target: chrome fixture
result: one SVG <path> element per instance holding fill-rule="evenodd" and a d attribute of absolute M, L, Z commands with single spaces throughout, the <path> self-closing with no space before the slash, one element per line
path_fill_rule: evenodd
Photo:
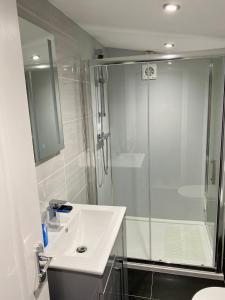
<path fill-rule="evenodd" d="M 97 135 L 98 142 L 97 145 L 97 150 L 102 149 L 100 148 L 104 147 L 104 141 L 106 141 L 107 143 L 109 136 L 110 138 L 110 133 L 105 134 L 103 131 L 102 133 Z"/>
<path fill-rule="evenodd" d="M 76 252 L 81 254 L 86 252 L 87 251 L 87 247 L 85 246 L 79 246 L 78 248 L 77 246 Z"/>
<path fill-rule="evenodd" d="M 209 69 L 209 73 L 208 92 L 208 107 L 207 124 L 207 128 L 206 137 L 207 135 L 206 142 L 206 152 L 205 171 L 205 193 L 209 192 L 208 191 L 209 181 L 209 166 L 210 162 L 209 160 L 210 142 L 210 135 L 211 119 L 212 101 L 212 80 L 213 64 L 210 64 Z"/>
<path fill-rule="evenodd" d="M 52 259 L 52 257 L 49 257 L 45 256 L 44 252 L 44 248 L 42 244 L 41 243 L 36 246 L 35 251 L 37 264 L 38 276 L 38 286 L 34 292 L 35 299 L 36 298 L 38 298 L 40 294 L 42 288 L 46 280 L 47 276 L 47 271 Z"/>
<path fill-rule="evenodd" d="M 224 277 L 222 273 L 217 273 L 207 270 L 196 270 L 189 268 L 185 268 L 185 266 L 179 265 L 181 266 L 176 265 L 176 266 L 168 264 L 162 265 L 164 264 L 158 264 L 158 265 L 153 262 L 147 264 L 140 261 L 141 262 L 128 262 L 127 264 L 128 268 L 136 269 L 137 270 L 148 271 L 164 273 L 177 275 L 194 277 L 201 278 L 216 280 L 223 281 Z"/>
<path fill-rule="evenodd" d="M 167 53 L 163 53 L 139 55 L 133 56 L 121 57 L 117 57 L 107 58 L 101 59 L 91 60 L 89 64 L 94 67 L 101 66 L 105 66 L 127 64 L 135 64 L 141 62 L 141 63 L 148 62 L 170 61 L 177 60 L 185 60 L 193 58 L 205 58 L 220 57 L 225 55 L 225 48 L 219 48 L 221 49 L 209 50 L 192 51 L 188 52 L 174 52 L 169 54 Z"/>
<path fill-rule="evenodd" d="M 59 231 L 61 227 L 60 224 L 60 217 L 58 212 L 57 211 L 58 207 L 65 203 L 65 201 L 55 200 L 51 200 L 47 209 L 48 213 L 48 229 L 51 230 L 55 231 Z"/>
<path fill-rule="evenodd" d="M 95 70 L 95 82 L 97 105 L 97 122 L 98 126 L 97 133 L 97 154 L 100 154 L 100 159 L 102 162 L 102 169 L 100 172 L 102 175 L 99 183 L 99 187 L 101 187 L 103 183 L 104 177 L 106 175 L 108 175 L 109 165 L 109 142 L 110 132 L 105 132 L 104 119 L 107 115 L 106 110 L 106 98 L 105 85 L 107 84 L 108 78 L 107 68 L 105 67 L 97 67 Z"/>

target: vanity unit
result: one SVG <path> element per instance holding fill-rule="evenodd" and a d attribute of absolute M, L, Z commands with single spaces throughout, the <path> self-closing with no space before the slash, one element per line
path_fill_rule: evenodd
<path fill-rule="evenodd" d="M 46 250 L 46 254 L 53 257 L 48 274 L 50 294 L 51 300 L 85 300 L 109 299 L 117 300 L 126 299 L 127 291 L 127 277 L 125 241 L 125 234 L 124 219 L 126 208 L 122 207 L 118 207 L 87 205 L 73 205 L 73 209 L 71 213 L 67 214 L 60 214 L 62 229 L 58 232 L 49 232 L 49 245 Z"/>

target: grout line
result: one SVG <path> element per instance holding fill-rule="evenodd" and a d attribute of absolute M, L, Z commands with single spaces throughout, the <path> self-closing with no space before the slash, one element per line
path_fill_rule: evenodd
<path fill-rule="evenodd" d="M 67 163 L 66 164 L 63 156 L 63 166 L 58 168 L 59 169 L 57 169 L 52 173 L 43 179 L 38 182 L 38 184 L 40 184 L 46 181 L 57 173 L 62 170 L 66 167 L 71 164 L 82 155 L 85 151 L 83 151 L 80 153 L 69 162 Z"/>
<path fill-rule="evenodd" d="M 141 300 L 139 299 L 148 300 L 153 300 L 153 299 L 144 297 L 143 296 L 139 296 L 131 294 L 125 296 L 133 297 L 131 298 L 134 300 Z M 160 300 L 158 299 L 154 299 L 155 300 Z"/>
<path fill-rule="evenodd" d="M 87 189 L 87 183 L 85 183 L 83 187 L 82 186 L 81 190 L 73 197 L 76 198 L 80 195 L 83 190 L 85 190 L 86 187 Z M 68 201 L 69 201 L 69 200 L 68 199 Z M 79 204 L 79 203 L 78 202 L 78 204 Z"/>
<path fill-rule="evenodd" d="M 75 82 L 82 83 L 82 80 L 76 79 L 71 78 L 62 76 L 58 76 L 59 79 L 61 79 Z"/>
<path fill-rule="evenodd" d="M 74 157 L 68 162 L 67 163 L 64 159 L 64 167 L 66 167 L 73 163 L 75 160 L 79 158 L 79 156 L 84 152 L 80 152 L 79 154 Z"/>
<path fill-rule="evenodd" d="M 68 202 L 68 185 L 66 175 L 65 159 L 65 157 L 64 150 L 63 152 L 62 150 L 63 162 L 63 166 L 64 178 L 66 193 L 66 199 Z"/>
<path fill-rule="evenodd" d="M 150 277 L 152 277 L 151 284 L 150 295 L 150 299 L 152 299 L 153 294 L 152 296 L 153 291 L 154 277 L 154 272 L 152 272 L 152 276 Z"/>
<path fill-rule="evenodd" d="M 82 155 L 86 152 L 84 151 L 81 152 L 69 162 L 64 164 L 65 167 L 69 166 L 71 164 L 76 160 L 82 156 L 80 155 Z M 84 166 L 85 168 L 85 163 Z"/>
<path fill-rule="evenodd" d="M 64 121 L 63 124 L 64 125 L 65 125 L 76 122 L 81 121 L 83 121 L 83 117 L 81 115 L 81 117 L 74 119 L 72 119 L 68 121 Z"/>
<path fill-rule="evenodd" d="M 64 165 L 61 167 L 60 167 L 57 169 L 52 173 L 43 179 L 38 182 L 38 185 L 46 181 L 50 178 L 56 174 L 60 171 L 64 169 Z"/>

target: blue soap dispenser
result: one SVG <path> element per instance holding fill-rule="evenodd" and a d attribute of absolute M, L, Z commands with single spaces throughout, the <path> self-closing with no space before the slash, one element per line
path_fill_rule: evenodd
<path fill-rule="evenodd" d="M 47 218 L 47 212 L 43 212 L 42 215 L 42 230 L 43 240 L 44 246 L 45 248 L 48 244 L 48 233 Z"/>

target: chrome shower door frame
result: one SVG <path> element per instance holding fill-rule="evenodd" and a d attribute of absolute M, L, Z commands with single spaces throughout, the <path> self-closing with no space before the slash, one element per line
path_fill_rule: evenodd
<path fill-rule="evenodd" d="M 170 274 L 173 269 L 175 273 L 179 273 L 179 269 L 184 273 L 186 272 L 192 274 L 191 276 L 196 273 L 206 275 L 205 277 L 210 278 L 210 272 L 213 279 L 218 273 L 218 278 L 222 278 L 219 274 L 223 274 L 224 264 L 224 250 L 225 228 L 225 215 L 224 211 L 225 207 L 225 80 L 224 82 L 223 105 L 221 140 L 220 163 L 219 183 L 218 198 L 217 223 L 215 257 L 215 267 L 210 268 L 185 265 L 180 265 L 169 263 L 150 261 L 151 262 L 146 261 L 130 260 L 130 266 L 136 268 L 140 267 L 140 269 L 151 269 L 157 268 L 166 272 L 166 269 Z M 130 64 L 156 62 L 162 61 L 185 60 L 201 58 L 208 58 L 225 57 L 225 48 L 220 49 L 197 51 L 182 53 L 177 53 L 155 54 L 133 56 L 110 58 L 100 59 L 89 61 L 89 66 L 104 66 Z M 152 264 L 148 268 L 147 264 Z M 210 84 L 209 89 L 212 88 Z M 225 76 L 225 69 L 224 74 Z"/>

